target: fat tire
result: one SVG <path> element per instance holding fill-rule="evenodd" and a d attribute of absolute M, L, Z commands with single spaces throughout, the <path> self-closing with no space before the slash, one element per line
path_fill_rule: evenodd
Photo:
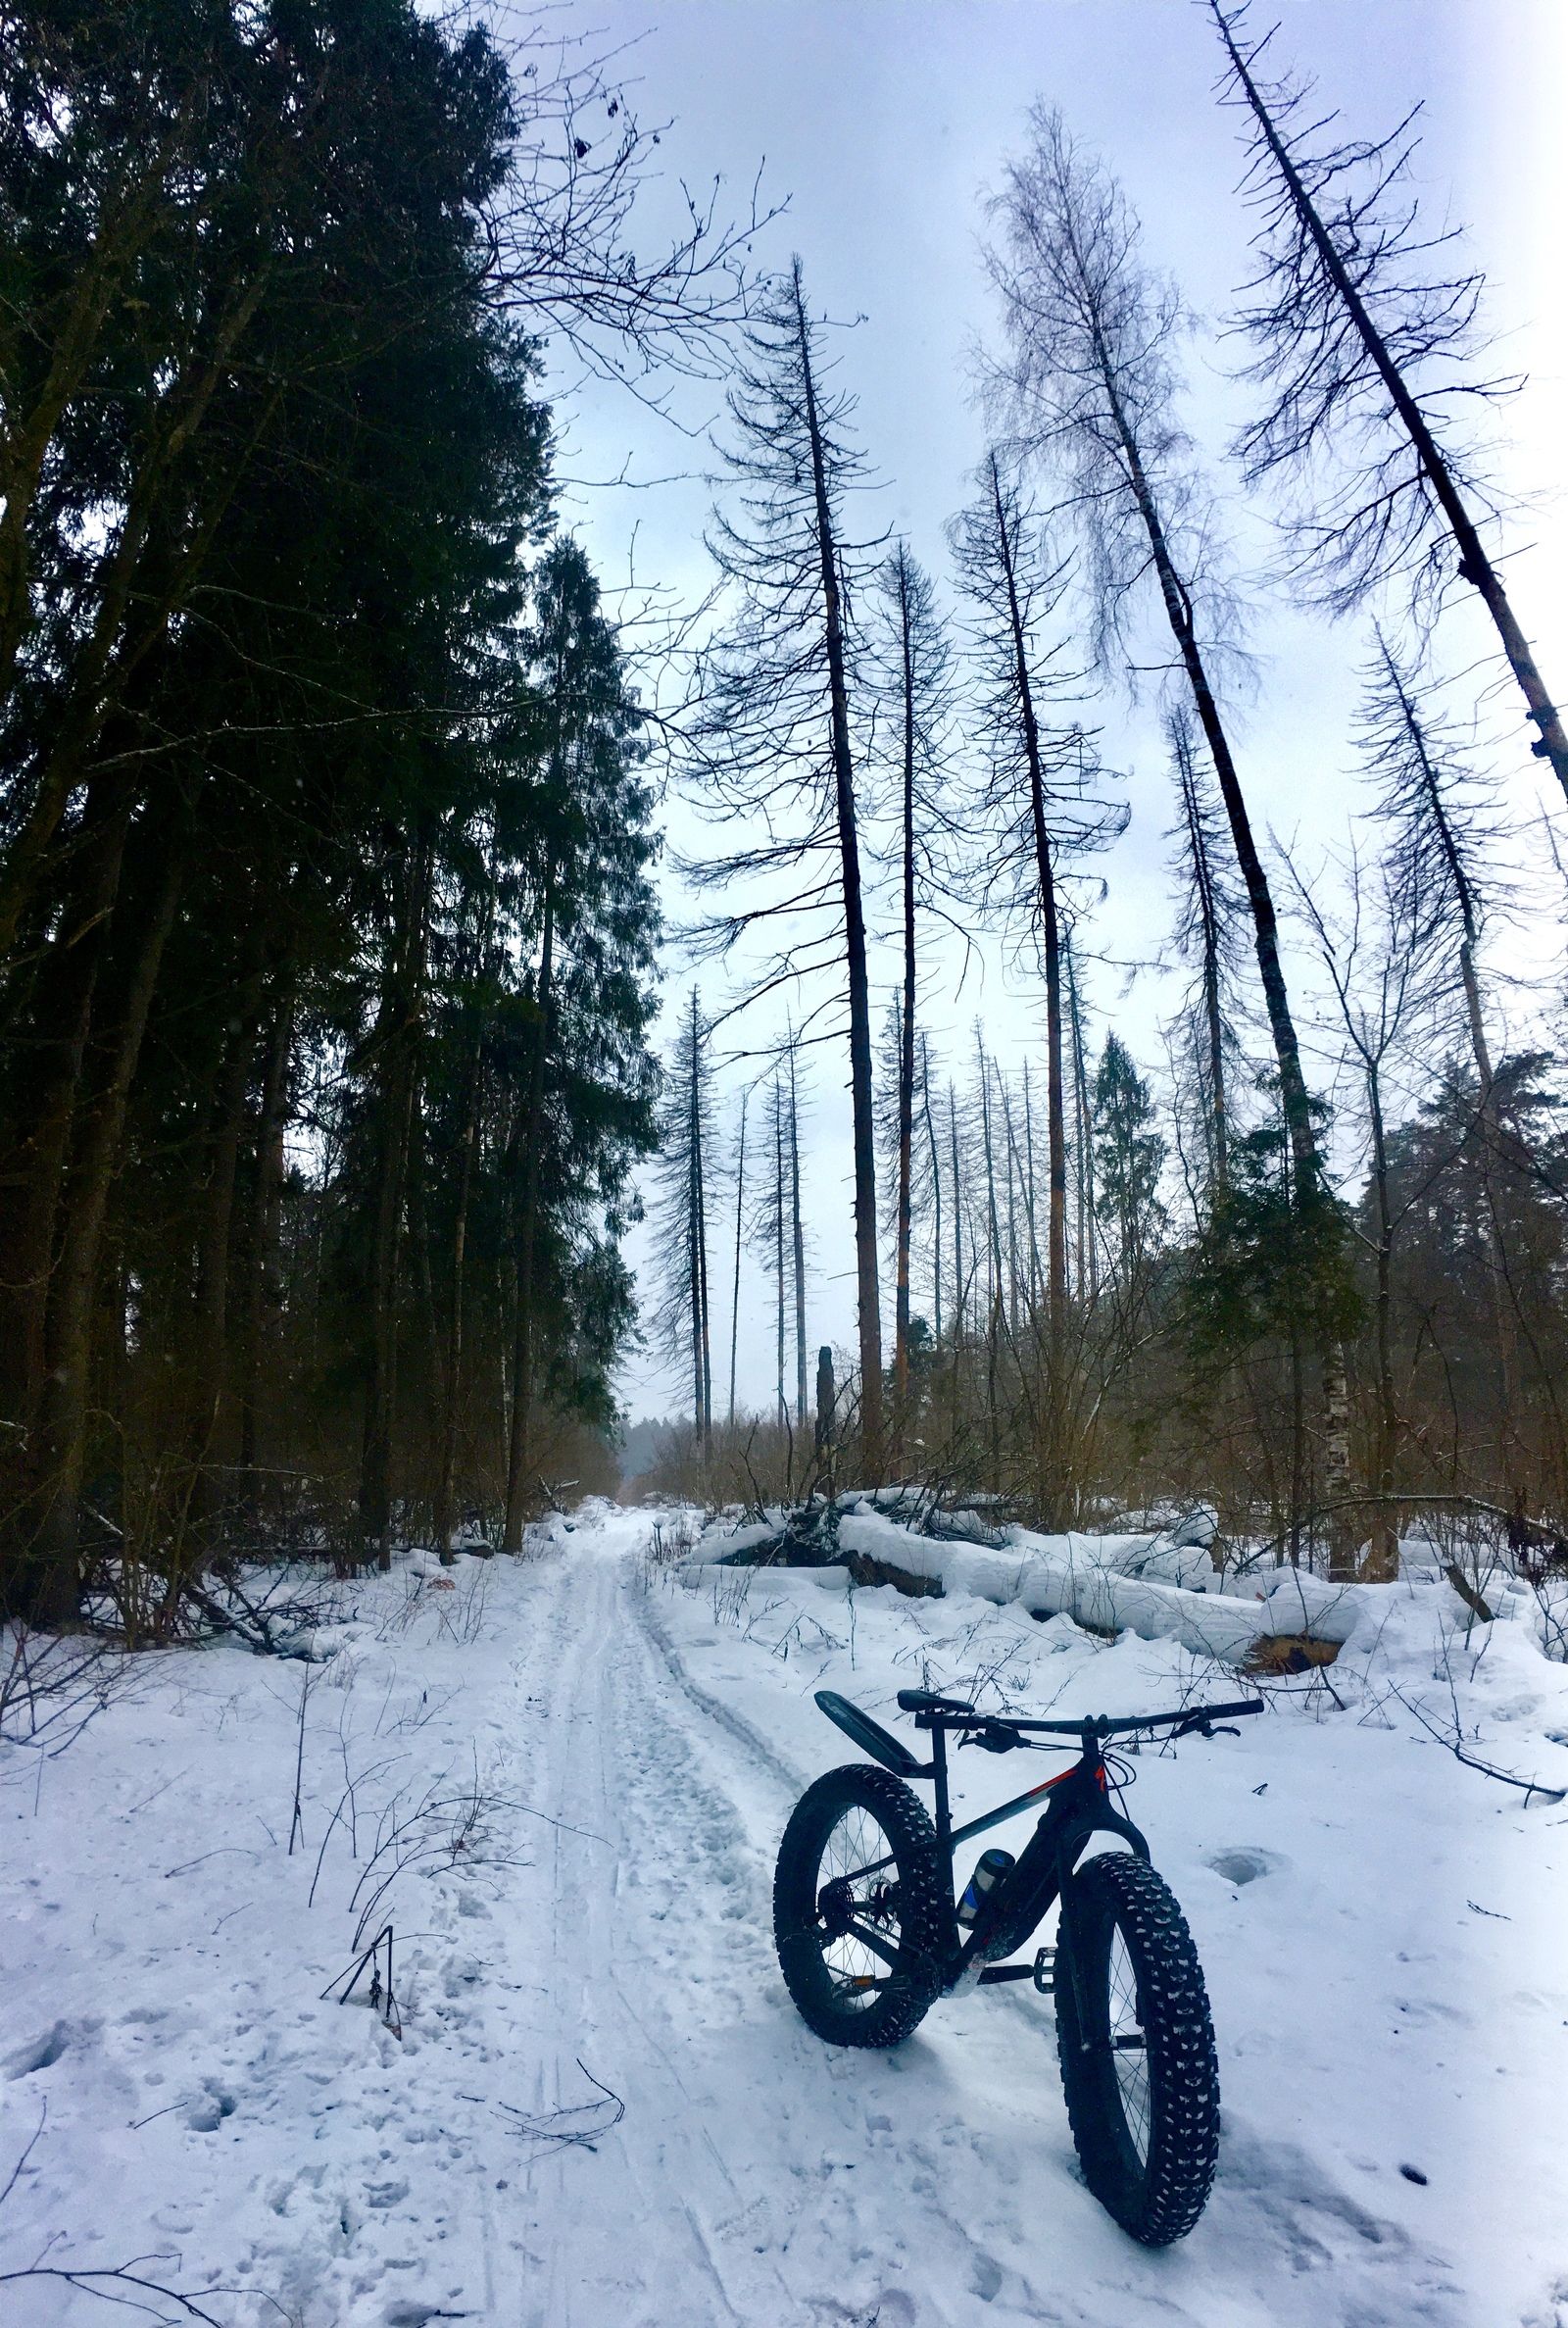
<path fill-rule="evenodd" d="M 1220 2101 L 1216 2050 L 1204 1980 L 1189 1928 L 1169 1888 L 1146 1860 L 1118 1853 L 1094 1856 L 1071 1878 L 1062 1917 L 1054 1984 L 1059 2059 L 1072 2133 L 1089 2188 L 1133 2239 L 1149 2246 L 1167 2246 L 1193 2229 L 1207 2200 L 1217 2167 Z M 1149 2072 L 1151 2118 L 1147 2160 L 1141 2163 L 1130 2132 L 1109 2039 L 1111 1939 L 1118 1925 L 1134 1969 Z M 1089 2046 L 1077 2012 L 1079 1986 L 1085 1999 Z"/>
<path fill-rule="evenodd" d="M 912 2033 L 941 1990 L 943 1953 L 952 1912 L 934 1827 L 920 1800 L 897 1777 L 876 1765 L 839 1766 L 816 1780 L 795 1808 L 779 1849 L 773 1894 L 774 1937 L 786 1988 L 807 2025 L 829 2044 L 876 2050 L 892 2047 Z M 824 1961 L 817 1907 L 824 1847 L 840 1818 L 854 1808 L 867 1811 L 880 1824 L 894 1857 L 899 1893 L 899 1955 L 887 1988 L 865 2008 L 849 2006 L 835 1997 L 832 1973 Z"/>

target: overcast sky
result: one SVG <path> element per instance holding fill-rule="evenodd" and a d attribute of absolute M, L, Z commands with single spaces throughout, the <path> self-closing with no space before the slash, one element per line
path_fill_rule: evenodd
<path fill-rule="evenodd" d="M 743 208 L 760 167 L 763 202 L 789 206 L 756 245 L 760 263 L 783 265 L 798 250 L 814 309 L 859 324 L 836 339 L 867 454 L 886 484 L 876 514 L 941 574 L 944 522 L 960 504 L 983 438 L 968 394 L 964 350 L 995 327 L 977 256 L 982 200 L 1036 95 L 1061 106 L 1076 136 L 1102 150 L 1142 216 L 1150 261 L 1176 273 L 1191 305 L 1217 322 L 1249 268 L 1236 119 L 1212 102 L 1218 56 L 1205 17 L 1186 0 L 924 0 L 922 5 L 693 0 L 667 7 L 567 3 L 553 20 L 613 45 L 637 42 L 623 69 L 642 121 L 671 123 L 660 145 L 667 172 L 700 187 L 721 174 L 720 207 Z M 1568 22 L 1561 0 L 1291 0 L 1280 9 L 1279 53 L 1314 74 L 1348 134 L 1377 135 L 1424 100 L 1419 184 L 1430 218 L 1467 224 L 1504 366 L 1531 378 L 1504 418 L 1506 481 L 1537 500 L 1510 527 L 1509 588 L 1551 684 L 1568 694 L 1568 556 L 1562 548 L 1563 390 L 1568 359 L 1562 293 L 1568 169 L 1560 129 Z M 568 489 L 564 509 L 611 588 L 629 570 L 696 602 L 711 581 L 702 541 L 712 455 L 615 390 L 556 373 Z M 1257 697 L 1234 712 L 1253 821 L 1295 840 L 1309 864 L 1343 833 L 1355 791 L 1348 726 L 1365 636 L 1259 596 L 1252 609 Z M 1155 707 L 1112 695 L 1097 708 L 1108 762 L 1126 772 L 1132 823 L 1103 866 L 1110 894 L 1094 918 L 1096 1034 L 1113 1023 L 1147 1066 L 1159 1064 L 1158 1019 L 1175 1006 L 1178 981 L 1147 970 L 1171 922 L 1166 831 L 1172 812 Z M 809 1164 L 810 1340 L 854 1341 L 847 1063 L 837 1051 L 815 1055 Z M 1004 1064 L 1043 1046 L 1039 994 L 992 952 L 983 983 L 939 980 L 927 1003 L 933 1041 L 959 1047 L 977 1011 Z M 1246 396 L 1223 377 L 1224 350 L 1203 338 L 1192 350 L 1185 417 L 1230 491 L 1222 448 Z M 1545 792 L 1511 697 L 1494 711 L 1497 787 L 1523 831 Z M 767 1404 L 772 1380 L 769 1292 L 749 1259 L 741 1290 L 740 1399 Z M 680 1409 L 683 1377 L 648 1357 L 627 1366 L 620 1386 L 633 1415 Z M 1509 967 L 1526 971 L 1553 958 L 1558 918 L 1500 937 Z M 714 1265 L 717 1404 L 728 1396 L 729 1261 Z M 1463 611 L 1446 623 L 1444 652 L 1456 670 L 1488 651 L 1488 637 Z M 899 969 L 885 913 L 871 974 L 878 1021 Z M 696 430 L 720 408 L 715 387 L 679 391 L 674 409 Z M 1229 520 L 1244 561 L 1263 554 L 1259 513 L 1237 507 Z M 690 982 L 668 958 L 664 1024 Z M 1298 940 L 1289 967 L 1305 1015 L 1308 967 Z M 665 190 L 652 188 L 640 235 L 653 242 Z M 703 995 L 710 1010 L 730 999 L 709 969 Z M 671 828 L 691 839 L 689 811 L 669 803 Z M 773 1022 L 762 1015 L 736 1039 L 764 1040 Z M 645 1233 L 630 1248 L 641 1270 L 651 1259 Z M 741 1086 L 738 1068 L 724 1081 L 725 1111 Z"/>

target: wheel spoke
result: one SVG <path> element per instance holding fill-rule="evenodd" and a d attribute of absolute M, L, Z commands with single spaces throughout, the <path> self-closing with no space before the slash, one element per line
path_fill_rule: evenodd
<path fill-rule="evenodd" d="M 1123 2116 L 1140 2167 L 1148 2165 L 1152 2120 L 1152 2093 L 1136 1968 L 1119 1922 L 1112 1927 L 1108 1966 L 1108 2035 Z"/>
<path fill-rule="evenodd" d="M 873 2006 L 889 1983 L 887 1967 L 898 1965 L 903 1940 L 895 1881 L 886 1872 L 893 1864 L 890 1841 L 872 1812 L 853 1805 L 838 1818 L 824 1843 L 817 1873 L 817 1902 L 832 1888 L 837 1894 L 837 1912 L 831 1916 L 818 1912 L 815 1935 L 825 1968 L 833 1982 L 835 1999 L 850 2010 L 864 2010 Z"/>

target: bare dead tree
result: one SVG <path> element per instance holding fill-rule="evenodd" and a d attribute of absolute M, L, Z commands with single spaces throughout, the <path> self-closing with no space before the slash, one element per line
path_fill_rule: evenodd
<path fill-rule="evenodd" d="M 1356 722 L 1363 766 L 1379 790 L 1373 813 L 1387 831 L 1391 875 L 1409 894 L 1408 916 L 1420 911 L 1430 917 L 1434 938 L 1456 944 L 1456 960 L 1470 1044 L 1476 1065 L 1488 1254 L 1502 1392 L 1504 1445 L 1511 1444 L 1516 1398 L 1512 1318 L 1501 1205 L 1495 1175 L 1500 1144 L 1494 1073 L 1476 959 L 1489 888 L 1501 881 L 1495 867 L 1499 832 L 1483 805 L 1473 762 L 1454 723 L 1422 696 L 1414 670 L 1397 657 L 1380 627 L 1374 624 L 1375 650 Z"/>
<path fill-rule="evenodd" d="M 1469 1035 L 1485 1106 L 1494 1079 L 1476 963 L 1490 874 L 1482 871 L 1482 857 L 1495 852 L 1498 835 L 1479 797 L 1479 777 L 1456 726 L 1423 697 L 1414 669 L 1396 654 L 1380 626 L 1374 625 L 1375 653 L 1364 675 L 1365 691 L 1355 720 L 1363 768 L 1379 789 L 1373 813 L 1387 831 L 1389 852 L 1400 877 L 1441 928 L 1457 940 L 1457 959 Z"/>
<path fill-rule="evenodd" d="M 1250 904 L 1298 1191 L 1303 1204 L 1314 1201 L 1318 1175 L 1316 1142 L 1279 949 L 1277 917 L 1210 672 L 1218 642 L 1236 627 L 1236 611 L 1217 581 L 1210 542 L 1213 519 L 1203 504 L 1189 443 L 1177 420 L 1174 346 L 1185 321 L 1179 295 L 1140 263 L 1138 223 L 1104 165 L 1075 147 L 1057 111 L 1036 103 L 1029 114 L 1030 146 L 1008 163 L 989 213 L 1002 233 L 987 262 L 1002 302 L 1007 353 L 988 374 L 992 402 L 1008 420 L 1020 447 L 1058 475 L 1087 549 L 1097 652 L 1103 659 L 1120 642 L 1144 582 L 1154 578 L 1217 776 Z"/>
<path fill-rule="evenodd" d="M 916 910 L 945 887 L 932 841 L 950 828 L 942 785 L 942 767 L 953 701 L 952 654 L 930 579 L 902 539 L 881 572 L 882 613 L 877 676 L 899 751 L 899 817 L 903 961 L 896 1093 L 895 1183 L 896 1187 L 895 1245 L 896 1289 L 895 1390 L 902 1433 L 909 1395 L 910 1251 L 911 1244 L 918 972 Z"/>
<path fill-rule="evenodd" d="M 799 1034 L 791 1024 L 788 1036 L 788 1111 L 792 1241 L 797 1367 L 796 1423 L 804 1428 L 807 1412 L 806 1259 L 800 1147 L 800 1135 L 802 1103 L 799 1073 Z"/>
<path fill-rule="evenodd" d="M 1236 969 L 1236 928 L 1246 902 L 1236 896 L 1223 860 L 1221 817 L 1186 708 L 1178 705 L 1168 717 L 1166 726 L 1178 787 L 1180 817 L 1171 837 L 1176 841 L 1175 867 L 1181 887 L 1175 940 L 1179 953 L 1198 962 L 1203 1041 L 1198 1080 L 1202 1097 L 1211 1195 L 1224 1193 L 1228 1179 L 1229 1117 L 1226 1089 L 1226 1057 L 1234 1042 L 1225 1008 L 1225 990 Z"/>
<path fill-rule="evenodd" d="M 974 893 L 985 903 L 1026 917 L 1045 974 L 1048 1053 L 1048 1297 L 1054 1332 L 1060 1333 L 1066 1305 L 1066 1160 L 1062 1034 L 1062 861 L 1103 845 L 1126 826 L 1126 811 L 1105 802 L 1097 791 L 1100 769 L 1094 739 L 1077 718 L 1048 725 L 1041 717 L 1047 702 L 1079 694 L 1083 677 L 1065 661 L 1066 637 L 1048 638 L 1047 630 L 1066 592 L 1066 568 L 994 449 L 976 473 L 981 494 L 951 527 L 959 581 L 975 611 L 970 625 L 980 690 L 980 726 L 988 747 L 988 767 L 978 808 L 995 836 Z"/>
<path fill-rule="evenodd" d="M 1300 918 L 1311 932 L 1329 981 L 1344 1041 L 1364 1094 L 1370 1160 L 1369 1189 L 1376 1221 L 1375 1242 L 1356 1229 L 1362 1243 L 1371 1245 L 1376 1274 L 1375 1317 L 1378 1417 L 1375 1484 L 1384 1519 L 1372 1573 L 1386 1577 L 1398 1572 L 1391 1503 L 1401 1427 L 1394 1369 L 1392 1321 L 1395 1246 L 1399 1223 L 1417 1197 L 1413 1190 L 1396 1202 L 1390 1162 L 1389 1078 L 1392 1060 L 1408 1045 L 1417 1021 L 1432 1017 L 1439 919 L 1419 872 L 1386 855 L 1370 881 L 1353 850 L 1345 865 L 1347 908 L 1338 916 L 1321 903 L 1321 883 L 1306 880 L 1287 854 L 1285 862 Z M 1331 1572 L 1348 1573 L 1344 1514 L 1330 1511 Z M 1325 1465 L 1324 1494 L 1331 1509 L 1348 1499 L 1348 1457 L 1338 1477 L 1334 1463 Z"/>
<path fill-rule="evenodd" d="M 671 124 L 642 123 L 617 67 L 623 51 L 599 51 L 600 33 L 559 32 L 545 12 L 510 45 L 515 129 L 510 173 L 483 201 L 493 291 L 500 305 L 531 328 L 565 342 L 584 366 L 632 389 L 642 401 L 663 408 L 671 374 L 710 379 L 727 367 L 733 330 L 744 324 L 759 286 L 752 253 L 756 236 L 780 215 L 779 207 L 760 207 L 757 186 L 733 218 L 721 214 L 718 178 L 704 192 L 680 182 L 675 225 L 659 242 L 638 231 L 636 207 L 650 179 L 664 175 L 663 140 Z"/>
<path fill-rule="evenodd" d="M 732 1430 L 736 1419 L 736 1385 L 741 1267 L 745 1207 L 746 1121 L 749 1093 L 743 1090 L 737 1141 L 736 1171 L 736 1219 L 728 1412 L 728 1421 Z"/>
<path fill-rule="evenodd" d="M 1244 193 L 1259 216 L 1259 273 L 1246 289 L 1239 323 L 1257 351 L 1247 375 L 1270 391 L 1270 404 L 1237 440 L 1250 482 L 1294 474 L 1315 486 L 1328 469 L 1334 480 L 1322 502 L 1310 492 L 1286 517 L 1301 573 L 1317 573 L 1329 605 L 1345 612 L 1391 573 L 1442 574 L 1449 540 L 1458 549 L 1457 575 L 1481 594 L 1540 734 L 1531 749 L 1549 762 L 1568 795 L 1568 738 L 1477 524 L 1497 514 L 1477 444 L 1458 421 L 1517 383 L 1478 376 L 1476 316 L 1483 277 L 1456 259 L 1454 231 L 1427 231 L 1411 176 L 1414 112 L 1382 140 L 1321 143 L 1337 116 L 1314 116 L 1311 84 L 1289 78 L 1265 84 L 1254 70 L 1269 41 L 1244 38 L 1246 8 L 1207 0 L 1227 60 L 1222 91 L 1251 116 Z"/>
<path fill-rule="evenodd" d="M 939 1145 L 932 1102 L 931 1064 L 928 1040 L 923 1030 L 920 1036 L 920 1057 L 918 1094 L 921 1121 L 925 1137 L 923 1153 L 929 1174 L 928 1184 L 933 1219 L 932 1244 L 932 1279 L 935 1342 L 939 1351 L 943 1345 L 942 1276 L 943 1258 L 942 1233 L 942 1182 Z"/>
<path fill-rule="evenodd" d="M 824 389 L 820 325 L 808 317 L 799 260 L 755 308 L 728 401 L 733 440 L 723 457 L 733 490 L 730 512 L 716 512 L 708 544 L 732 594 L 731 617 L 702 660 L 695 715 L 689 726 L 699 806 L 711 821 L 761 827 L 762 837 L 685 867 L 700 890 L 727 892 L 749 880 L 766 883 L 763 902 L 713 916 L 694 936 L 700 947 L 725 954 L 748 935 L 782 921 L 791 928 L 761 987 L 842 963 L 846 976 L 855 1159 L 855 1214 L 860 1367 L 860 1454 L 866 1476 L 874 1483 L 883 1463 L 882 1376 L 870 1018 L 866 933 L 850 694 L 857 672 L 856 592 L 870 564 L 861 546 L 843 540 L 843 499 L 865 474 L 847 433 L 855 403 L 847 394 Z"/>
<path fill-rule="evenodd" d="M 1079 1299 L 1093 1306 L 1099 1299 L 1099 1248 L 1092 1114 L 1089 1091 L 1083 1013 L 1071 925 L 1064 935 L 1063 953 L 1073 1079 L 1077 1206 L 1077 1274 Z"/>

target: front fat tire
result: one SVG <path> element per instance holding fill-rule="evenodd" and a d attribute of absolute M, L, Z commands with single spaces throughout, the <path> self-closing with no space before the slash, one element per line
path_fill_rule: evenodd
<path fill-rule="evenodd" d="M 1119 2224 L 1143 2245 L 1168 2245 L 1192 2230 L 1207 2201 L 1218 2161 L 1219 2086 L 1215 2044 L 1204 1981 L 1190 1932 L 1173 1894 L 1148 1863 L 1131 1856 L 1105 1853 L 1085 1862 L 1071 1880 L 1063 1912 L 1054 1987 L 1060 2066 L 1073 2137 L 1089 2187 Z M 1117 1932 L 1136 1975 L 1137 2008 L 1146 2041 L 1148 2122 L 1142 2158 L 1110 2046 L 1112 1945 Z M 1079 2025 L 1078 1989 L 1084 1997 L 1087 2029 Z"/>
<path fill-rule="evenodd" d="M 941 1966 L 951 1915 L 934 1828 L 923 1806 L 907 1786 L 888 1771 L 870 1764 L 842 1766 L 817 1779 L 798 1804 L 781 1842 L 774 1883 L 774 1934 L 783 1978 L 799 2012 L 815 2034 L 831 2044 L 876 2050 L 896 2045 L 913 2031 L 941 1990 Z M 822 1861 L 830 1836 L 846 1812 L 866 1811 L 881 1829 L 896 1863 L 889 1876 L 898 1883 L 898 1962 L 888 1969 L 889 1984 L 869 2006 L 851 2006 L 836 1996 L 832 1970 L 824 1958 L 824 1931 L 818 1917 L 818 1895 L 827 1878 Z"/>

